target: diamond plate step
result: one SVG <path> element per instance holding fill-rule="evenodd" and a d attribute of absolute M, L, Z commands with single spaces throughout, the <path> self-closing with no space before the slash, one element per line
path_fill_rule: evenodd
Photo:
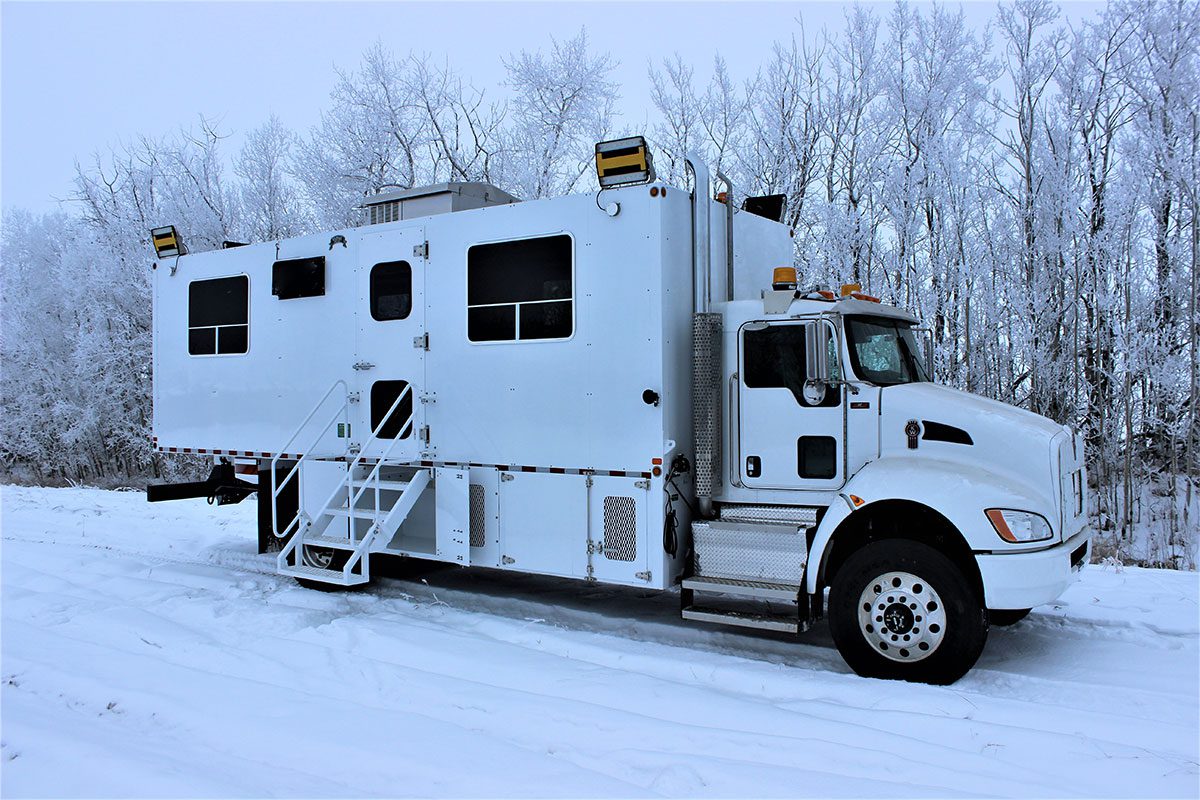
<path fill-rule="evenodd" d="M 361 543 L 361 539 L 353 541 L 344 536 L 327 536 L 323 535 L 315 536 L 310 535 L 304 537 L 303 545 L 308 546 L 329 548 L 334 549 L 351 551 L 357 548 Z"/>
<path fill-rule="evenodd" d="M 709 577 L 685 578 L 682 583 L 683 588 L 697 591 L 771 599 L 796 601 L 802 588 L 797 584 L 782 584 L 762 581 Z"/>
<path fill-rule="evenodd" d="M 409 485 L 410 481 L 379 480 L 378 484 L 381 491 L 401 492 Z M 376 482 L 372 480 L 366 481 L 353 480 L 349 482 L 353 491 L 356 492 L 362 487 L 366 485 L 367 489 L 363 495 L 365 499 L 374 489 Z"/>
<path fill-rule="evenodd" d="M 800 621 L 794 618 L 732 611 L 726 611 L 710 608 L 692 606 L 682 610 L 682 618 L 696 621 L 792 633 L 800 633 Z"/>

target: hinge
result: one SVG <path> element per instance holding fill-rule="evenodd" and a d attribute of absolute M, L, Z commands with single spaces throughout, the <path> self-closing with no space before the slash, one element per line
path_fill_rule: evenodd
<path fill-rule="evenodd" d="M 507 473 L 501 473 L 500 477 L 502 481 L 510 481 L 514 480 L 514 475 Z"/>
<path fill-rule="evenodd" d="M 353 404 L 361 401 L 361 397 L 359 392 L 350 392 L 347 397 L 348 402 Z"/>
<path fill-rule="evenodd" d="M 363 371 L 373 369 L 375 365 L 373 363 L 365 361 L 360 361 L 353 364 L 353 369 Z"/>
<path fill-rule="evenodd" d="M 589 488 L 593 486 L 594 482 L 593 477 L 589 475 L 585 477 L 585 485 Z"/>
<path fill-rule="evenodd" d="M 430 392 L 428 393 L 424 393 L 419 396 L 420 402 L 424 404 L 435 403 L 436 401 L 436 392 Z"/>
<path fill-rule="evenodd" d="M 419 430 L 419 437 L 427 446 L 430 441 L 430 426 L 426 425 L 422 425 Z"/>
<path fill-rule="evenodd" d="M 511 558 L 506 555 L 502 557 L 502 564 L 511 564 L 515 563 L 515 559 Z"/>
<path fill-rule="evenodd" d="M 635 573 L 635 577 L 644 581 L 650 582 L 652 578 L 652 574 L 649 570 L 644 572 L 639 572 Z"/>
<path fill-rule="evenodd" d="M 346 446 L 349 453 L 356 454 L 361 451 L 361 445 L 355 442 L 351 442 Z"/>
<path fill-rule="evenodd" d="M 425 333 L 421 335 L 413 338 L 413 344 L 414 348 L 429 351 L 429 333 Z"/>
<path fill-rule="evenodd" d="M 427 259 L 429 251 L 429 242 L 427 241 L 413 247 L 413 258 L 420 258 Z"/>
<path fill-rule="evenodd" d="M 589 540 L 587 543 L 587 553 L 590 555 L 599 554 L 603 554 L 603 543 Z"/>
<path fill-rule="evenodd" d="M 586 580 L 590 582 L 594 582 L 597 580 L 594 575 L 594 570 L 593 566 L 589 564 L 587 567 L 587 573 Z"/>
<path fill-rule="evenodd" d="M 650 489 L 650 482 L 647 478 L 643 480 L 639 480 L 634 483 L 635 487 L 645 489 Z"/>

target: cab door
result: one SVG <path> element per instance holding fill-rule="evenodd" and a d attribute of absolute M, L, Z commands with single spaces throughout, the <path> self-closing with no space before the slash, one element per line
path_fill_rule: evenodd
<path fill-rule="evenodd" d="M 744 324 L 738 332 L 738 396 L 739 470 L 743 486 L 759 489 L 790 489 L 831 490 L 844 484 L 844 402 L 842 385 L 806 384 L 806 335 L 814 331 L 822 346 L 832 351 L 836 338 L 832 324 L 826 319 L 777 322 L 752 322 Z M 830 360 L 832 377 L 837 378 L 834 358 Z"/>
<path fill-rule="evenodd" d="M 425 312 L 424 305 L 425 241 L 423 226 L 363 234 L 359 246 L 359 269 L 357 273 L 357 360 L 354 365 L 359 402 L 358 423 L 350 440 L 361 446 L 365 457 L 382 458 L 386 452 L 388 460 L 418 460 L 423 447 L 424 405 L 419 401 L 425 385 Z M 373 430 L 380 429 L 376 441 L 369 441 Z"/>

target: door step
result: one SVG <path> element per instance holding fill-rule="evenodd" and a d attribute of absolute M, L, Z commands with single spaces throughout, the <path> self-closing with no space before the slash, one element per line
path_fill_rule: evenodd
<path fill-rule="evenodd" d="M 381 491 L 401 492 L 410 485 L 410 481 L 384 480 L 379 480 L 378 485 Z M 353 491 L 356 492 L 364 486 L 367 487 L 360 499 L 368 497 L 373 493 L 376 481 L 372 480 L 361 480 L 355 479 L 349 483 Z"/>
<path fill-rule="evenodd" d="M 734 611 L 728 611 L 704 607 L 690 606 L 682 610 L 682 617 L 687 620 L 792 633 L 799 633 L 801 629 L 800 621 L 794 617 L 790 617 Z"/>
<path fill-rule="evenodd" d="M 799 584 L 783 584 L 761 581 L 701 576 L 683 579 L 682 588 L 696 591 L 774 600 L 798 601 L 801 588 Z"/>

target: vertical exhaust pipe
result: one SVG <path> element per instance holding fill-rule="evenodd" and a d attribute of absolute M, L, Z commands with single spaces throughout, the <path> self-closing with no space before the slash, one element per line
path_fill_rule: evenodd
<path fill-rule="evenodd" d="M 710 220 L 710 177 L 708 169 L 700 159 L 690 157 L 687 161 L 695 178 L 692 200 L 693 238 L 693 274 L 694 286 L 692 334 L 693 342 L 693 384 L 692 389 L 694 462 L 693 483 L 700 515 L 706 518 L 714 517 L 713 495 L 721 488 L 721 407 L 722 365 L 721 361 L 722 321 L 721 314 L 709 312 L 712 292 Z"/>

